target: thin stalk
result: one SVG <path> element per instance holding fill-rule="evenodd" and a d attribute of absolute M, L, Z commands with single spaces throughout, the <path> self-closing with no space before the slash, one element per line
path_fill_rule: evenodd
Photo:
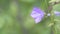
<path fill-rule="evenodd" d="M 50 17 L 51 23 L 53 23 L 53 25 L 51 25 L 51 34 L 55 34 L 54 33 L 53 31 L 55 30 L 53 28 L 54 26 L 53 27 L 54 23 L 54 14 L 52 10 L 53 9 L 51 3 L 48 8 L 48 10 L 51 15 Z"/>
<path fill-rule="evenodd" d="M 55 31 L 55 27 L 54 29 L 55 24 L 54 17 L 54 12 L 52 10 L 54 5 L 59 4 L 60 2 L 53 2 L 55 3 L 50 3 L 51 5 L 50 4 L 51 8 L 50 11 L 49 9 L 51 16 L 50 15 L 51 20 L 51 24 L 52 22 L 53 24 L 51 27 L 51 34 L 56 34 L 54 33 Z"/>

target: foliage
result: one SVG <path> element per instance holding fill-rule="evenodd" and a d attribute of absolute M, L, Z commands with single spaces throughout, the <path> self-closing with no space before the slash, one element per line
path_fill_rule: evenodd
<path fill-rule="evenodd" d="M 52 12 L 51 16 L 55 10 L 56 11 L 60 11 L 60 4 L 57 4 L 51 7 L 54 9 L 50 10 L 52 11 L 48 10 L 49 4 L 50 6 L 49 2 L 51 1 L 51 2 L 55 2 L 56 0 L 53 1 L 54 0 L 0 0 L 0 34 L 53 34 L 51 33 L 56 34 L 60 34 L 60 17 L 59 19 L 60 16 L 56 16 L 54 15 L 49 17 L 45 17 L 44 20 L 41 20 L 43 21 L 37 24 L 34 22 L 34 20 L 30 15 L 34 6 L 39 7 L 40 8 L 47 13 L 49 11 Z M 53 19 L 50 18 L 55 18 Z M 60 0 L 58 0 L 58 1 L 59 1 Z M 47 12 L 46 12 L 46 11 L 47 11 Z"/>

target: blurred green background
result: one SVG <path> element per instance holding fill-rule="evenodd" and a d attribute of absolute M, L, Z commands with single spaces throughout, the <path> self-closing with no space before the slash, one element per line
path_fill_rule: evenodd
<path fill-rule="evenodd" d="M 0 0 L 0 34 L 60 34 L 60 16 L 55 16 L 54 15 L 54 20 L 52 24 L 51 22 L 51 18 L 53 18 L 53 17 L 48 17 L 45 19 L 40 23 L 36 24 L 34 21 L 34 20 L 30 15 L 32 11 L 32 8 L 35 6 L 40 8 L 45 11 L 46 11 L 49 5 L 49 1 L 55 2 L 57 0 L 52 1 L 54 0 Z M 57 4 L 53 6 L 52 12 L 55 11 L 60 11 L 60 4 Z M 53 27 L 52 28 L 52 26 L 53 26 Z"/>

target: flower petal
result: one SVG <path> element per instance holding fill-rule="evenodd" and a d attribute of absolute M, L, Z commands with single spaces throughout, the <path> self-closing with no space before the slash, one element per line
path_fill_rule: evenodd
<path fill-rule="evenodd" d="M 37 17 L 35 20 L 35 23 L 38 23 L 42 21 L 42 18 L 41 17 Z"/>
<path fill-rule="evenodd" d="M 34 7 L 31 14 L 31 17 L 34 18 L 36 23 L 38 23 L 43 19 L 44 15 L 44 13 L 40 8 Z"/>

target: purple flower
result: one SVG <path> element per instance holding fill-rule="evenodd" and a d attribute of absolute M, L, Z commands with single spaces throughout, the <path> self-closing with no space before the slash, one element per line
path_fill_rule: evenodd
<path fill-rule="evenodd" d="M 44 13 L 40 8 L 34 7 L 31 14 L 31 17 L 34 18 L 35 22 L 36 23 L 37 23 L 41 22 L 44 16 Z"/>
<path fill-rule="evenodd" d="M 60 12 L 58 11 L 54 11 L 54 13 L 56 16 L 60 16 Z"/>
<path fill-rule="evenodd" d="M 58 11 L 54 11 L 54 15 L 56 16 L 60 16 L 60 12 Z M 50 16 L 52 14 L 48 13 L 47 16 Z"/>
<path fill-rule="evenodd" d="M 31 17 L 34 18 L 35 22 L 36 23 L 37 23 L 41 22 L 44 17 L 45 12 L 43 12 L 40 8 L 36 7 L 34 7 L 31 14 Z M 54 15 L 59 16 L 60 16 L 60 12 L 56 11 L 54 11 Z M 50 16 L 52 14 L 48 13 L 47 16 Z"/>

